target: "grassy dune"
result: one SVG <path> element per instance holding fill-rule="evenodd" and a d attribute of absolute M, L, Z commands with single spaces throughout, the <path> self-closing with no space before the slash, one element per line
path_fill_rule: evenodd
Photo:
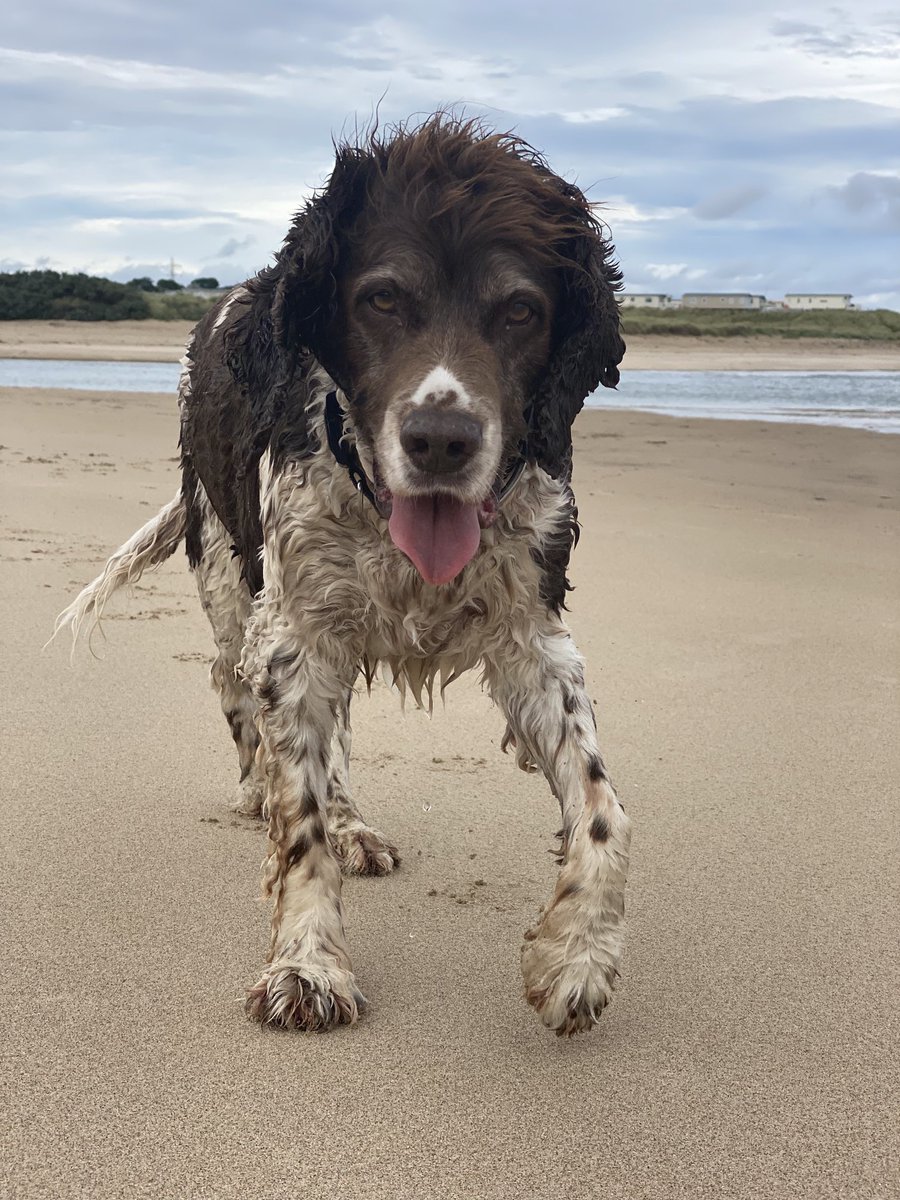
<path fill-rule="evenodd" d="M 184 291 L 155 293 L 142 293 L 149 307 L 149 317 L 158 320 L 184 320 L 197 321 L 205 314 L 215 301 Z"/>
<path fill-rule="evenodd" d="M 860 311 L 846 310 L 807 312 L 756 312 L 721 310 L 687 309 L 652 311 L 637 311 L 629 309 L 623 311 L 622 318 L 625 333 L 718 338 L 766 336 L 789 339 L 812 338 L 844 339 L 859 341 L 900 342 L 900 312 L 884 309 Z"/>

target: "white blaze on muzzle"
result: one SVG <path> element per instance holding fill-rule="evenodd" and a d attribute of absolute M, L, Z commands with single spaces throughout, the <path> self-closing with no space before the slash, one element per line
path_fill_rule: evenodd
<path fill-rule="evenodd" d="M 426 403 L 444 399 L 452 396 L 459 408 L 471 408 L 473 403 L 472 396 L 456 375 L 443 365 L 436 365 L 425 377 L 410 397 L 410 403 L 415 406 L 425 405 Z"/>
<path fill-rule="evenodd" d="M 426 582 L 438 586 L 454 579 L 478 551 L 487 497 L 475 502 L 466 502 L 444 491 L 437 490 L 431 494 L 410 496 L 393 494 L 389 530 L 393 543 L 409 558 Z M 471 394 L 462 382 L 442 364 L 431 369 L 409 398 L 412 408 L 423 408 L 431 404 L 461 409 L 470 414 L 475 402 Z M 452 484 L 452 479 L 435 476 L 435 486 Z"/>

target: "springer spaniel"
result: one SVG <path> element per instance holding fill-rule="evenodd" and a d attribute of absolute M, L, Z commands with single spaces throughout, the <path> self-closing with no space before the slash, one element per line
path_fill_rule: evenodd
<path fill-rule="evenodd" d="M 365 821 L 351 795 L 349 705 L 360 671 L 369 683 L 378 664 L 419 702 L 466 670 L 477 667 L 508 723 L 505 740 L 525 770 L 541 769 L 562 810 L 561 868 L 555 890 L 526 939 L 521 959 L 527 999 L 548 1026 L 565 1036 L 591 1027 L 610 998 L 622 949 L 629 823 L 603 765 L 581 658 L 562 617 L 577 514 L 570 484 L 573 420 L 596 385 L 615 386 L 624 351 L 616 295 L 622 277 L 588 201 L 521 140 L 439 115 L 338 149 L 330 181 L 298 214 L 274 263 L 225 297 L 199 322 L 188 345 L 180 387 L 182 482 L 176 498 L 114 554 L 101 574 L 59 618 L 74 633 L 98 619 L 108 595 L 172 554 L 183 538 L 219 652 L 210 673 L 239 753 L 243 811 L 268 816 L 267 893 L 275 897 L 269 963 L 246 1000 L 250 1017 L 272 1025 L 313 1031 L 355 1021 L 365 1000 L 354 977 L 343 925 L 340 872 L 386 874 L 400 861 L 394 844 Z"/>

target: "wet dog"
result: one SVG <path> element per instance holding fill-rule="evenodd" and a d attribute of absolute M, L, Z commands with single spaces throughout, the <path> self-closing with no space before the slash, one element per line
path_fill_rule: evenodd
<path fill-rule="evenodd" d="M 542 770 L 562 810 L 561 871 L 553 894 L 526 940 L 521 958 L 527 998 L 548 1026 L 565 1035 L 591 1027 L 610 998 L 622 948 L 629 824 L 604 768 L 581 659 L 563 619 L 567 565 L 578 525 L 571 484 L 572 424 L 587 394 L 599 385 L 615 386 L 623 351 L 616 294 L 621 279 L 608 242 L 585 197 L 521 140 L 440 116 L 339 147 L 330 181 L 297 215 L 274 265 L 232 291 L 199 323 L 189 344 L 180 386 L 182 481 L 175 499 L 125 544 L 60 619 L 76 633 L 99 616 L 108 595 L 172 553 L 183 538 L 219 651 L 211 672 L 241 760 L 241 807 L 269 818 L 266 888 L 275 897 L 270 960 L 246 1001 L 250 1016 L 264 1023 L 313 1031 L 356 1020 L 362 1002 L 343 928 L 341 871 L 386 874 L 399 862 L 395 845 L 365 822 L 349 792 L 350 699 L 360 674 L 370 681 L 378 663 L 420 702 L 464 671 L 477 668 L 508 723 L 506 738 L 522 768 Z"/>

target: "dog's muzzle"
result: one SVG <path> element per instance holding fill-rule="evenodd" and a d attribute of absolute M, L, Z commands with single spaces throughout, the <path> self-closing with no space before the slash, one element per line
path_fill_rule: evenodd
<path fill-rule="evenodd" d="M 403 421 L 400 430 L 400 444 L 411 464 L 424 475 L 443 478 L 458 475 L 476 455 L 483 442 L 482 424 L 475 418 L 464 413 L 434 408 L 417 408 L 410 412 Z"/>
<path fill-rule="evenodd" d="M 465 502 L 444 489 L 454 484 L 483 445 L 482 424 L 468 414 L 430 409 L 416 409 L 403 420 L 400 433 L 401 447 L 429 490 L 423 495 L 400 495 L 392 492 L 381 477 L 375 460 L 371 484 L 353 446 L 346 443 L 343 436 L 343 412 L 333 391 L 327 397 L 325 414 L 328 444 L 337 462 L 346 468 L 355 485 L 387 522 L 392 541 L 411 561 L 425 581 L 435 586 L 451 582 L 478 551 L 482 529 L 490 527 L 497 519 L 500 503 L 517 481 L 525 464 L 523 452 L 509 463 L 494 482 L 487 495 L 476 502 Z"/>

